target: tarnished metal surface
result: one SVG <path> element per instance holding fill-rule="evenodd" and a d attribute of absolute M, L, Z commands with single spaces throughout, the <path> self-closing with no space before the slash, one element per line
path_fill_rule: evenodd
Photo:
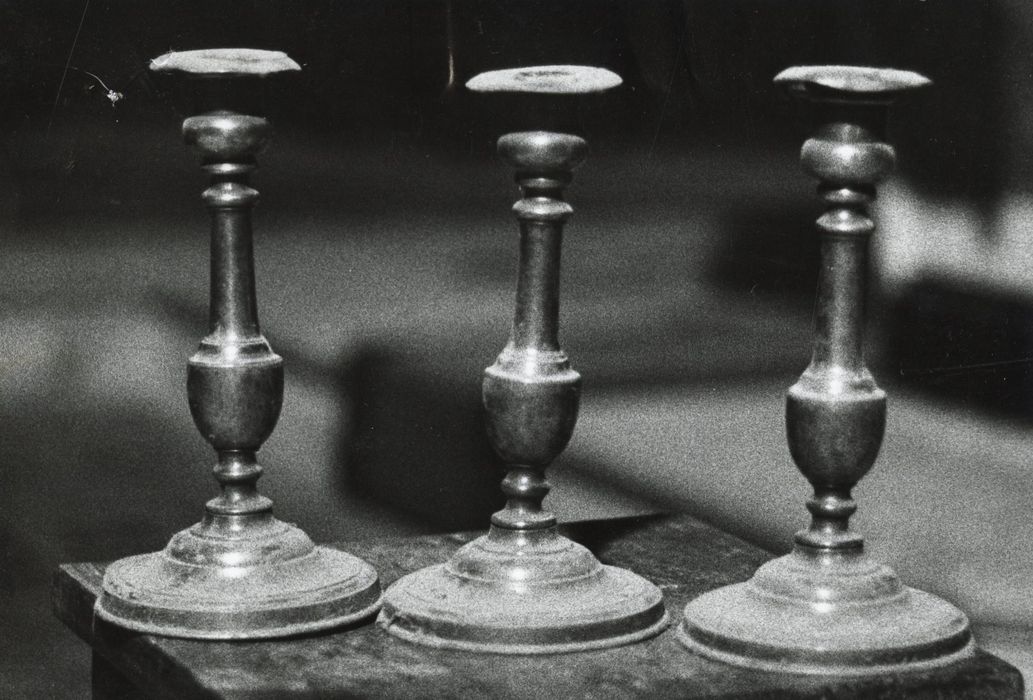
<path fill-rule="evenodd" d="M 221 75 L 232 78 L 247 75 L 255 75 L 259 76 L 288 71 L 301 71 L 300 66 L 283 52 L 257 49 L 235 48 L 207 49 L 185 51 L 169 52 L 150 61 L 150 69 L 159 72 L 181 72 L 194 75 Z"/>
<path fill-rule="evenodd" d="M 785 69 L 774 78 L 775 83 L 784 86 L 790 93 L 803 94 L 824 90 L 846 93 L 845 100 L 859 102 L 867 94 L 884 103 L 894 94 L 930 85 L 931 81 L 923 75 L 910 71 L 896 69 L 855 66 L 833 65 L 835 66 L 796 66 Z"/>
<path fill-rule="evenodd" d="M 372 616 L 380 608 L 380 586 L 376 572 L 365 562 L 339 550 L 315 546 L 303 531 L 272 516 L 272 501 L 258 493 L 256 483 L 262 472 L 255 454 L 277 424 L 283 397 L 283 362 L 260 333 L 257 313 L 250 212 L 259 194 L 247 184 L 256 156 L 272 135 L 268 122 L 260 117 L 221 111 L 190 117 L 183 124 L 184 140 L 198 150 L 213 181 L 202 197 L 212 213 L 209 333 L 188 363 L 188 400 L 195 424 L 219 455 L 214 471 L 223 493 L 207 503 L 203 521 L 175 535 L 164 551 L 122 559 L 109 567 L 104 578 L 104 593 L 97 601 L 97 614 L 110 622 L 147 633 L 181 637 L 236 639 L 288 636 L 341 625 Z M 240 56 L 249 57 L 266 73 L 276 68 L 265 63 L 290 61 L 282 53 L 214 50 L 191 56 L 168 55 L 162 69 L 225 77 L 254 74 L 258 70 Z"/>
<path fill-rule="evenodd" d="M 599 67 L 571 65 L 549 65 L 499 70 L 479 74 L 466 83 L 467 88 L 475 92 L 511 92 L 557 94 L 586 94 L 605 91 L 616 87 L 622 84 L 622 79 L 611 71 Z"/>
<path fill-rule="evenodd" d="M 569 134 L 538 131 L 507 134 L 498 141 L 499 154 L 513 167 L 524 197 L 512 207 L 520 223 L 520 250 L 515 313 L 510 340 L 494 364 L 486 370 L 483 385 L 488 434 L 494 448 L 511 468 L 501 487 L 508 498 L 505 508 L 493 515 L 488 534 L 464 546 L 447 562 L 405 576 L 388 589 L 378 624 L 399 637 L 430 646 L 517 654 L 567 652 L 625 644 L 658 634 L 668 623 L 661 590 L 636 574 L 600 563 L 590 551 L 557 533 L 555 517 L 541 507 L 549 488 L 543 471 L 567 445 L 576 422 L 581 382 L 558 342 L 559 275 L 562 228 L 573 209 L 563 200 L 562 189 L 571 181 L 571 171 L 586 158 L 585 140 Z"/>
<path fill-rule="evenodd" d="M 821 243 L 821 263 L 815 317 L 814 350 L 810 365 L 788 393 L 786 408 L 787 437 L 794 461 L 815 489 L 807 507 L 813 517 L 810 527 L 796 535 L 793 553 L 763 565 L 749 582 L 709 592 L 687 605 L 678 635 L 693 650 L 731 663 L 765 669 L 818 674 L 879 674 L 896 669 L 942 664 L 973 653 L 966 615 L 942 599 L 904 586 L 892 570 L 865 555 L 862 536 L 850 530 L 847 521 L 856 509 L 850 490 L 871 469 L 881 444 L 885 425 L 886 398 L 863 362 L 863 314 L 868 240 L 875 227 L 868 210 L 878 181 L 892 169 L 896 155 L 884 137 L 887 107 L 902 92 L 930 83 L 925 77 L 906 71 L 836 66 L 790 68 L 774 80 L 810 103 L 816 127 L 800 153 L 804 169 L 819 180 L 818 192 L 827 209 L 817 222 Z"/>

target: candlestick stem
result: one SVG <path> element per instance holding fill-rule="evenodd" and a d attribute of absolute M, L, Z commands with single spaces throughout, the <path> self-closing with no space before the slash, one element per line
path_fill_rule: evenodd
<path fill-rule="evenodd" d="M 493 515 L 488 533 L 460 549 L 448 562 L 407 575 L 388 588 L 379 623 L 391 633 L 408 640 L 434 646 L 501 653 L 556 653 L 614 646 L 656 635 L 668 624 L 660 590 L 634 573 L 601 564 L 588 549 L 558 534 L 555 516 L 541 508 L 549 487 L 543 472 L 569 443 L 577 417 L 582 380 L 558 342 L 560 249 L 564 224 L 573 211 L 561 194 L 588 151 L 585 141 L 576 135 L 544 131 L 505 134 L 498 142 L 499 156 L 514 168 L 522 196 L 513 207 L 520 229 L 516 303 L 510 340 L 484 375 L 483 392 L 488 438 L 510 469 L 501 486 L 508 499 L 505 507 Z M 486 73 L 467 84 L 504 85 L 517 90 L 570 76 L 569 66 Z"/>
<path fill-rule="evenodd" d="M 212 179 L 202 196 L 211 213 L 209 332 L 188 362 L 187 394 L 195 426 L 218 453 L 214 473 L 222 493 L 207 503 L 203 521 L 174 535 L 164 551 L 121 559 L 107 568 L 96 610 L 101 619 L 136 631 L 167 636 L 213 639 L 245 639 L 289 636 L 344 625 L 372 616 L 380 606 L 380 586 L 376 572 L 364 561 L 335 549 L 317 547 L 301 529 L 273 517 L 271 500 L 258 493 L 257 482 L 262 473 L 256 453 L 275 428 L 283 400 L 283 362 L 259 331 L 250 212 L 259 195 L 247 182 L 257 155 L 271 138 L 271 126 L 261 117 L 219 109 L 188 118 L 183 125 L 184 138 L 202 154 L 202 166 Z M 298 68 L 281 53 L 247 50 L 216 50 L 170 54 L 151 63 L 158 70 L 175 70 L 220 81 Z"/>
<path fill-rule="evenodd" d="M 686 606 L 678 637 L 693 651 L 733 664 L 794 673 L 863 675 L 949 663 L 973 653 L 967 617 L 947 602 L 904 585 L 891 569 L 872 560 L 864 551 L 862 537 L 849 529 L 849 518 L 857 508 L 850 490 L 872 468 L 882 442 L 886 418 L 886 397 L 862 361 L 867 245 L 875 226 L 867 208 L 875 195 L 875 184 L 892 169 L 896 153 L 883 137 L 888 104 L 902 92 L 929 83 L 922 76 L 904 71 L 835 66 L 793 68 L 784 72 L 775 80 L 811 103 L 817 127 L 800 152 L 804 169 L 820 181 L 818 192 L 827 209 L 817 221 L 821 250 L 812 360 L 798 381 L 789 389 L 786 404 L 787 437 L 793 460 L 815 489 L 807 507 L 813 517 L 809 528 L 796 534 L 793 552 L 762 566 L 750 581 L 706 593 Z"/>

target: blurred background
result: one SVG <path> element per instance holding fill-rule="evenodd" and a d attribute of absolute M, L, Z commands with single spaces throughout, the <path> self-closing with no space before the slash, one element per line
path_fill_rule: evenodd
<path fill-rule="evenodd" d="M 549 63 L 599 64 L 624 76 L 621 90 L 577 104 L 571 126 L 588 138 L 593 153 L 567 192 L 575 209 L 564 250 L 561 338 L 585 382 L 581 419 L 571 445 L 548 474 L 556 489 L 547 502 L 566 520 L 669 510 L 689 512 L 774 552 L 784 552 L 806 518 L 807 485 L 790 460 L 782 429 L 783 393 L 807 364 L 817 257 L 815 185 L 797 167 L 805 115 L 770 85 L 777 71 L 794 64 L 846 63 L 916 69 L 936 84 L 895 106 L 890 116 L 899 172 L 880 189 L 869 308 L 869 364 L 892 399 L 881 460 L 855 491 L 861 509 L 852 522 L 907 583 L 945 596 L 970 613 L 981 644 L 1026 669 L 1033 668 L 1033 485 L 1028 466 L 1033 444 L 1033 6 L 1021 0 L 627 0 L 113 1 L 8 0 L 0 5 L 0 625 L 0 684 L 8 697 L 83 697 L 89 690 L 89 651 L 49 613 L 49 575 L 60 562 L 109 559 L 162 548 L 172 533 L 195 522 L 214 491 L 211 451 L 191 423 L 185 397 L 185 361 L 206 330 L 208 219 L 199 197 L 206 180 L 178 134 L 185 107 L 145 69 L 149 59 L 170 50 L 234 46 L 286 50 L 304 71 L 270 83 L 264 100 L 278 133 L 253 180 L 263 197 L 255 214 L 259 307 L 264 332 L 287 363 L 287 389 L 281 421 L 261 454 L 268 472 L 261 484 L 281 515 L 324 542 L 485 526 L 499 499 L 501 468 L 483 436 L 479 376 L 505 344 L 511 318 L 516 250 L 512 174 L 494 156 L 494 140 L 525 117 L 519 101 L 478 98 L 462 88 L 482 70 Z"/>

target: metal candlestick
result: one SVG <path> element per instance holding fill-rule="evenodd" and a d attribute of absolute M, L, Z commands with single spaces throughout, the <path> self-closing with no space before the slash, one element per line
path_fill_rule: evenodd
<path fill-rule="evenodd" d="M 802 149 L 803 169 L 820 180 L 818 191 L 827 208 L 817 222 L 822 240 L 813 361 L 788 393 L 786 415 L 788 441 L 794 461 L 814 487 L 814 497 L 806 504 L 813 517 L 810 528 L 796 534 L 793 552 L 762 566 L 750 581 L 706 593 L 687 605 L 678 636 L 692 650 L 726 662 L 763 669 L 818 674 L 868 674 L 947 663 L 972 652 L 967 616 L 950 604 L 930 594 L 904 586 L 892 570 L 865 555 L 862 536 L 848 529 L 848 518 L 857 509 L 850 491 L 874 464 L 884 433 L 886 398 L 863 363 L 862 340 L 868 240 L 875 227 L 868 211 L 878 181 L 893 168 L 895 153 L 884 137 L 887 107 L 900 94 L 930 83 L 924 76 L 900 70 L 833 66 L 791 68 L 778 75 L 774 81 L 810 103 L 817 127 Z"/>
<path fill-rule="evenodd" d="M 520 223 L 520 252 L 515 316 L 510 340 L 494 365 L 486 369 L 483 388 L 488 434 L 495 450 L 511 467 L 501 486 L 508 499 L 505 508 L 492 516 L 489 533 L 461 548 L 449 562 L 412 573 L 388 588 L 379 621 L 389 632 L 408 640 L 433 646 L 502 653 L 543 653 L 576 651 L 630 643 L 659 633 L 668 623 L 660 589 L 631 572 L 601 564 L 589 550 L 558 534 L 556 518 L 541 508 L 549 487 L 542 472 L 566 446 L 576 422 L 581 382 L 558 343 L 559 269 L 562 228 L 573 209 L 561 198 L 573 170 L 587 155 L 586 141 L 571 134 L 537 131 L 506 134 L 498 142 L 499 155 L 514 168 L 523 196 L 513 208 Z M 485 73 L 467 83 L 472 90 L 575 94 L 613 87 L 621 82 L 617 76 L 601 69 L 557 66 Z"/>
<path fill-rule="evenodd" d="M 213 184 L 202 195 L 212 214 L 210 331 L 188 363 L 188 400 L 196 426 L 219 454 L 214 471 L 223 493 L 207 503 L 203 521 L 175 535 L 164 551 L 121 559 L 107 569 L 96 611 L 100 617 L 120 626 L 147 633 L 188 638 L 241 639 L 288 636 L 341 625 L 373 615 L 379 609 L 381 594 L 377 574 L 367 563 L 342 551 L 316 546 L 301 529 L 273 518 L 271 501 L 257 492 L 256 482 L 262 472 L 255 454 L 272 431 L 280 413 L 283 391 L 283 364 L 259 331 L 254 278 L 250 211 L 259 194 L 246 184 L 257 154 L 271 137 L 271 126 L 265 118 L 226 111 L 214 111 L 186 119 L 182 127 L 186 142 L 200 151 Z M 182 72 L 191 76 L 222 81 L 300 69 L 296 63 L 280 52 L 229 49 L 172 53 L 153 60 L 152 70 Z"/>

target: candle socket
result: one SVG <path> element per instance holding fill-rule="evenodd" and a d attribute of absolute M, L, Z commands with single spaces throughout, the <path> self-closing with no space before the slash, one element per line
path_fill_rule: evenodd
<path fill-rule="evenodd" d="M 381 595 L 378 576 L 370 565 L 345 552 L 315 545 L 301 529 L 273 517 L 271 501 L 258 493 L 256 482 L 263 472 L 255 454 L 276 426 L 283 398 L 283 362 L 260 333 L 257 313 L 250 213 L 259 194 L 247 184 L 257 156 L 271 136 L 271 125 L 263 118 L 222 109 L 186 119 L 182 127 L 186 142 L 197 149 L 212 183 L 202 196 L 212 215 L 209 333 L 188 363 L 188 399 L 195 425 L 218 453 L 214 474 L 223 492 L 207 503 L 203 521 L 175 535 L 164 551 L 125 558 L 107 567 L 95 613 L 107 622 L 145 633 L 186 638 L 245 639 L 290 636 L 343 625 L 373 616 L 379 608 Z M 238 73 L 253 80 L 257 69 L 290 70 L 297 65 L 281 54 L 240 50 L 175 53 L 154 61 L 161 68 L 230 80 Z"/>
<path fill-rule="evenodd" d="M 387 631 L 406 640 L 431 646 L 497 653 L 532 654 L 579 651 L 629 643 L 658 634 L 669 622 L 660 589 L 633 573 L 600 563 L 588 549 L 558 534 L 555 516 L 541 508 L 549 487 L 543 472 L 568 443 L 577 418 L 581 381 L 558 342 L 559 277 L 562 228 L 573 209 L 563 200 L 562 189 L 571 181 L 571 171 L 586 157 L 587 145 L 579 136 L 545 131 L 507 133 L 498 142 L 499 155 L 514 168 L 523 197 L 512 207 L 520 223 L 520 250 L 515 314 L 510 340 L 494 364 L 484 372 L 483 393 L 489 440 L 510 469 L 501 486 L 508 499 L 506 506 L 492 516 L 488 533 L 463 547 L 447 562 L 407 575 L 388 588 L 378 622 Z"/>
<path fill-rule="evenodd" d="M 946 601 L 903 585 L 894 572 L 865 554 L 861 535 L 849 529 L 848 520 L 856 509 L 850 490 L 872 467 L 883 439 L 887 398 L 865 366 L 862 354 L 867 245 L 875 226 L 868 211 L 878 181 L 893 168 L 895 153 L 883 137 L 888 105 L 903 92 L 929 83 L 916 73 L 884 69 L 828 66 L 790 68 L 774 80 L 810 103 L 815 124 L 812 137 L 805 142 L 800 156 L 805 170 L 819 180 L 818 192 L 827 210 L 817 221 L 822 251 L 815 317 L 814 349 L 811 363 L 788 393 L 786 405 L 787 436 L 793 460 L 815 489 L 807 505 L 813 519 L 809 528 L 796 534 L 793 552 L 763 565 L 750 581 L 708 592 L 687 605 L 677 635 L 694 652 L 733 664 L 769 670 L 811 674 L 866 675 L 946 664 L 973 653 L 967 616 Z"/>

